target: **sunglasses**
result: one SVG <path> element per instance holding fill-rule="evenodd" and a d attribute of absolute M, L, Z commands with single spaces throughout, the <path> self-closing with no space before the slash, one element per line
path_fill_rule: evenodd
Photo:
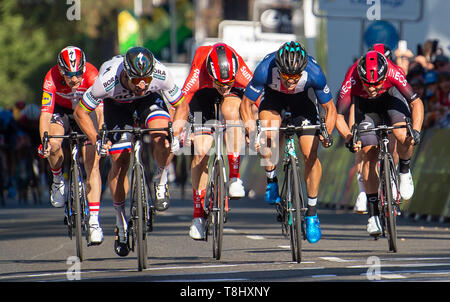
<path fill-rule="evenodd" d="M 384 82 L 385 81 L 381 81 L 374 83 L 367 83 L 363 81 L 362 82 L 365 87 L 373 87 L 377 89 L 381 88 Z"/>
<path fill-rule="evenodd" d="M 69 77 L 70 77 L 70 78 L 74 76 L 77 77 L 81 77 L 83 74 L 83 70 L 80 70 L 75 72 L 71 72 L 65 71 L 63 72 L 64 76 Z"/>
<path fill-rule="evenodd" d="M 229 81 L 231 82 L 223 83 L 219 82 L 218 80 L 214 80 L 214 82 L 217 86 L 222 87 L 232 87 L 234 84 L 235 80 Z"/>
<path fill-rule="evenodd" d="M 138 85 L 142 82 L 140 81 L 144 81 L 145 85 L 147 85 L 152 81 L 152 77 L 151 76 L 149 77 L 137 77 L 133 78 L 129 77 L 129 79 L 133 85 L 137 86 Z"/>
<path fill-rule="evenodd" d="M 283 79 L 288 80 L 293 80 L 295 82 L 299 80 L 301 76 L 301 74 L 291 74 L 281 73 L 280 71 L 280 75 Z"/>

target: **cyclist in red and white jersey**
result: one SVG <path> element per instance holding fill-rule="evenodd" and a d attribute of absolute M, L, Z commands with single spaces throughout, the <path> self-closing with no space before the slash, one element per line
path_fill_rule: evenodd
<path fill-rule="evenodd" d="M 84 52 L 79 47 L 67 46 L 58 55 L 57 64 L 50 69 L 44 78 L 41 112 L 39 123 L 40 138 L 46 130 L 50 135 L 63 135 L 71 131 L 81 132 L 73 117 L 73 111 L 85 92 L 94 82 L 98 74 L 96 67 L 86 61 Z M 99 157 L 95 152 L 94 146 L 88 142 L 83 153 L 87 177 L 86 184 L 90 215 L 89 223 L 90 227 L 90 244 L 100 244 L 103 240 L 103 232 L 99 224 L 98 217 L 100 204 L 101 184 L 101 178 L 99 168 Z M 41 146 L 39 152 L 43 158 L 47 158 L 53 175 L 53 183 L 51 187 L 50 201 L 54 207 L 63 207 L 65 202 L 65 186 L 62 168 L 64 160 L 64 155 L 61 147 L 62 139 L 50 139 L 47 149 L 43 151 Z M 103 107 L 101 106 L 91 114 L 91 118 L 98 127 L 103 117 Z"/>
<path fill-rule="evenodd" d="M 397 141 L 397 149 L 399 157 L 399 178 L 400 184 L 399 189 L 401 197 L 406 200 L 410 199 L 414 191 L 414 187 L 410 169 L 410 159 L 412 155 L 414 145 L 420 143 L 420 132 L 423 122 L 424 110 L 422 101 L 409 85 L 401 68 L 396 65 L 382 54 L 374 50 L 366 53 L 358 61 L 348 72 L 340 90 L 337 103 L 338 114 L 336 123 L 336 127 L 339 132 L 349 143 L 352 139 L 352 135 L 350 129 L 344 119 L 344 115 L 354 102 L 355 107 L 354 120 L 359 129 L 366 129 L 380 124 L 405 125 L 405 117 L 412 117 L 413 127 L 412 137 L 408 137 L 406 128 L 394 129 L 393 133 Z M 378 160 L 378 145 L 377 138 L 374 132 L 362 134 L 359 142 L 355 146 L 347 144 L 352 152 L 362 149 L 363 154 L 363 177 L 368 203 L 368 209 L 369 219 L 367 229 L 370 235 L 376 235 L 381 233 L 379 217 L 377 190 L 379 181 L 376 168 Z"/>
<path fill-rule="evenodd" d="M 203 124 L 209 120 L 214 120 L 214 104 L 217 99 L 221 102 L 220 109 L 226 123 L 235 124 L 239 123 L 240 117 L 239 111 L 244 89 L 252 78 L 253 74 L 239 54 L 231 47 L 223 43 L 217 43 L 211 46 L 201 46 L 196 50 L 190 72 L 183 86 L 183 90 L 196 124 Z M 194 132 L 194 146 L 195 150 L 191 168 L 191 173 L 193 189 L 194 208 L 193 219 L 189 234 L 191 238 L 198 240 L 205 239 L 205 223 L 203 206 L 208 175 L 206 169 L 209 156 L 207 152 L 211 147 L 213 139 L 210 133 L 199 127 Z M 227 148 L 229 167 L 229 197 L 235 199 L 241 198 L 245 196 L 244 186 L 240 178 L 239 168 L 240 164 L 240 152 L 244 138 L 241 128 L 230 128 L 227 132 L 228 141 Z"/>

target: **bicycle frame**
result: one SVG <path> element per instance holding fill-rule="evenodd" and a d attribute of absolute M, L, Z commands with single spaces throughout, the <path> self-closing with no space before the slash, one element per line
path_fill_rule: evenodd
<path fill-rule="evenodd" d="M 257 132 L 256 143 L 260 144 L 260 136 L 263 131 L 276 131 L 283 132 L 286 139 L 284 149 L 283 168 L 285 175 L 281 191 L 281 200 L 277 207 L 278 219 L 281 224 L 282 236 L 289 237 L 292 255 L 292 260 L 301 263 L 301 241 L 306 239 L 305 231 L 303 226 L 305 219 L 306 210 L 303 193 L 302 183 L 298 171 L 298 160 L 295 147 L 294 135 L 298 132 L 304 130 L 320 130 L 323 137 L 329 141 L 328 147 L 332 145 L 332 140 L 326 129 L 325 120 L 321 119 L 320 125 L 315 125 L 293 126 L 290 111 L 285 114 L 287 123 L 286 127 L 262 127 L 260 121 L 257 119 Z"/>
<path fill-rule="evenodd" d="M 167 131 L 171 143 L 173 140 L 173 133 L 172 124 L 170 121 L 168 127 L 164 128 L 146 128 L 142 129 L 137 127 L 130 129 L 125 129 L 107 130 L 105 123 L 101 130 L 102 144 L 106 143 L 106 138 L 108 134 L 119 133 L 131 133 L 133 137 L 132 158 L 132 176 L 130 188 L 130 218 L 128 222 L 127 235 L 127 242 L 130 247 L 130 236 L 131 238 L 131 245 L 130 249 L 134 252 L 137 245 L 137 252 L 138 270 L 141 271 L 147 268 L 147 231 L 153 231 L 153 221 L 155 214 L 155 210 L 153 206 L 148 206 L 148 195 L 153 198 L 152 194 L 148 194 L 149 191 L 145 177 L 144 167 L 142 161 L 141 151 L 142 145 L 142 134 L 154 131 Z"/>
<path fill-rule="evenodd" d="M 73 132 L 67 135 L 48 135 L 48 132 L 44 132 L 43 143 L 43 149 L 46 150 L 50 138 L 69 139 L 71 151 L 71 161 L 69 181 L 69 187 L 67 197 L 65 204 L 65 224 L 67 222 L 69 239 L 73 239 L 72 238 L 74 228 L 76 232 L 76 243 L 77 255 L 81 262 L 84 260 L 84 255 L 81 237 L 84 230 L 86 239 L 88 247 L 90 246 L 88 230 L 88 226 L 89 208 L 86 195 L 85 185 L 82 179 L 81 168 L 78 162 L 78 154 L 81 141 L 87 139 L 86 135 Z"/>
<path fill-rule="evenodd" d="M 213 257 L 218 261 L 221 256 L 223 232 L 223 224 L 226 222 L 228 210 L 228 183 L 223 155 L 223 150 L 224 132 L 226 128 L 237 127 L 243 127 L 243 125 L 237 124 L 225 124 L 221 122 L 220 109 L 221 102 L 218 98 L 215 102 L 215 120 L 213 124 L 199 124 L 191 123 L 191 131 L 196 127 L 204 127 L 211 128 L 214 145 L 213 149 L 214 155 L 212 162 L 212 167 L 210 166 L 205 199 L 204 210 L 206 214 L 205 241 L 207 241 L 210 228 L 212 228 L 213 238 Z"/>
<path fill-rule="evenodd" d="M 399 212 L 400 202 L 398 178 L 398 172 L 396 171 L 393 157 L 389 150 L 389 139 L 388 135 L 393 129 L 407 128 L 409 135 L 412 135 L 411 120 L 406 117 L 406 125 L 391 126 L 381 125 L 376 127 L 365 129 L 358 129 L 355 125 L 352 130 L 353 140 L 353 145 L 355 145 L 358 140 L 358 136 L 364 133 L 375 131 L 378 141 L 378 147 L 379 151 L 378 158 L 379 163 L 378 167 L 379 183 L 378 195 L 379 199 L 380 215 L 380 219 L 382 226 L 384 238 L 387 235 L 389 250 L 397 253 L 397 242 L 396 217 Z M 396 196 L 393 195 L 393 191 L 392 184 L 396 189 Z"/>

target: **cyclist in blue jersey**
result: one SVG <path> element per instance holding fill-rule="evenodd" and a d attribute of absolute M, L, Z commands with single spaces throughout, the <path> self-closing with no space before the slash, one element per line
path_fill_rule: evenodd
<path fill-rule="evenodd" d="M 257 66 L 252 79 L 246 88 L 241 107 L 241 115 L 250 137 L 254 137 L 255 125 L 251 112 L 251 105 L 260 98 L 259 109 L 259 118 L 263 127 L 280 127 L 284 112 L 289 111 L 295 126 L 320 124 L 320 114 L 318 104 L 324 109 L 326 124 L 329 134 L 333 131 L 336 119 L 336 109 L 323 72 L 313 57 L 309 56 L 303 47 L 297 42 L 292 41 L 284 44 L 275 52 L 268 54 Z M 320 140 L 325 147 L 330 143 L 320 135 L 318 130 L 309 131 L 305 130 L 298 133 L 300 149 L 303 155 L 305 169 L 304 173 L 308 198 L 308 207 L 306 215 L 306 234 L 309 242 L 314 243 L 320 240 L 321 230 L 316 208 L 318 191 L 322 173 L 322 167 L 317 155 Z M 280 200 L 276 172 L 277 156 L 273 156 L 273 151 L 278 151 L 278 133 L 274 131 L 268 131 L 266 137 L 266 147 L 260 149 L 261 156 L 264 162 L 267 180 L 265 199 L 269 204 L 277 204 Z"/>

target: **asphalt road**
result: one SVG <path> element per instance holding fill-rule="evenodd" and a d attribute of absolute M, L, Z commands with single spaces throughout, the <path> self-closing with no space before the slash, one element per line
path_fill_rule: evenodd
<path fill-rule="evenodd" d="M 196 282 L 218 282 L 222 284 L 254 282 L 266 285 L 271 282 L 352 281 L 434 281 L 439 282 L 450 281 L 450 225 L 444 223 L 417 221 L 405 218 L 398 218 L 399 251 L 395 253 L 388 252 L 387 240 L 383 238 L 375 241 L 366 233 L 367 216 L 342 211 L 320 208 L 319 213 L 323 236 L 317 244 L 303 243 L 303 263 L 292 263 L 288 239 L 281 236 L 281 229 L 275 218 L 275 210 L 260 198 L 231 201 L 229 219 L 225 226 L 222 259 L 218 261 L 212 258 L 211 241 L 194 241 L 187 235 L 192 213 L 192 200 L 179 200 L 179 193 L 175 192 L 170 209 L 156 217 L 155 228 L 149 235 L 148 269 L 138 273 L 136 254 L 131 252 L 127 257 L 118 257 L 113 250 L 113 230 L 115 219 L 110 197 L 106 196 L 102 203 L 100 221 L 104 231 L 105 239 L 101 246 L 85 247 L 86 260 L 80 263 L 76 261 L 75 240 L 68 239 L 66 227 L 63 223 L 63 210 L 54 208 L 49 204 L 37 206 L 11 203 L 0 209 L 0 282 L 68 281 L 72 280 L 113 282 L 176 282 L 179 286 L 174 294 L 181 295 L 185 283 Z M 222 285 L 220 295 L 232 295 L 232 287 L 225 290 Z"/>

